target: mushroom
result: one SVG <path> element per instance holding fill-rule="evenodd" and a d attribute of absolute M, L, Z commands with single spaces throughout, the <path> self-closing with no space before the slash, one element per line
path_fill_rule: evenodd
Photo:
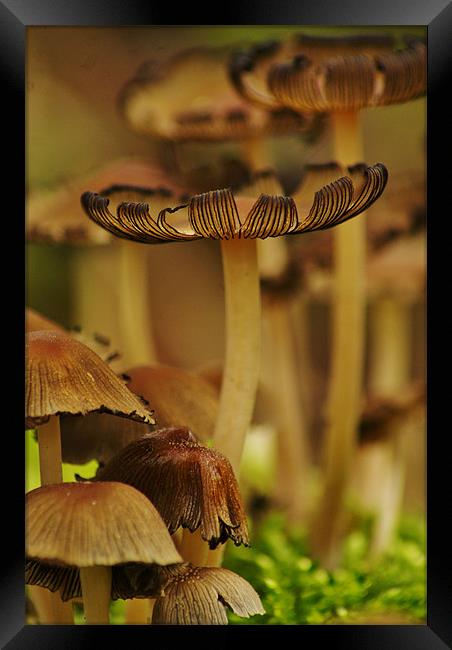
<path fill-rule="evenodd" d="M 104 166 L 88 176 L 69 181 L 52 191 L 32 192 L 27 200 L 26 234 L 28 242 L 35 244 L 70 245 L 73 250 L 73 256 L 76 309 L 85 328 L 89 328 L 94 321 L 97 327 L 104 322 L 103 328 L 117 337 L 126 364 L 149 363 L 155 361 L 157 355 L 152 332 L 148 287 L 147 248 L 131 245 L 125 241 L 119 242 L 87 221 L 80 205 L 80 194 L 87 185 L 99 191 L 103 188 L 121 182 L 128 190 L 128 197 L 138 200 L 143 196 L 139 189 L 143 186 L 149 188 L 146 196 L 157 202 L 161 200 L 165 203 L 169 196 L 181 197 L 185 191 L 179 183 L 157 166 L 136 158 L 124 158 Z M 86 292 L 86 282 L 92 283 L 92 274 L 98 274 L 98 291 L 94 292 L 95 300 L 88 300 L 93 291 Z M 120 307 L 111 307 L 111 300 L 117 296 Z M 109 310 L 117 317 L 112 320 L 105 317 Z M 102 290 L 102 281 L 108 289 Z M 118 330 L 114 323 L 118 320 Z M 106 295 L 110 301 L 106 303 Z"/>
<path fill-rule="evenodd" d="M 309 139 L 315 138 L 323 130 L 324 120 L 316 116 L 306 117 L 287 109 L 266 110 L 249 104 L 235 91 L 228 77 L 228 65 L 234 46 L 217 47 L 194 47 L 182 50 L 163 61 L 151 60 L 143 63 L 133 78 L 124 85 L 119 98 L 120 109 L 129 127 L 136 132 L 176 142 L 214 142 L 218 150 L 218 142 L 239 141 L 249 160 L 262 163 L 263 135 L 280 135 L 286 133 L 298 133 Z"/>
<path fill-rule="evenodd" d="M 181 558 L 176 549 L 166 528 L 157 511 L 146 497 L 130 486 L 115 482 L 80 483 L 64 483 L 37 488 L 26 495 L 26 554 L 28 559 L 65 568 L 78 568 L 86 620 L 87 624 L 109 624 L 109 605 L 112 587 L 111 566 L 132 563 L 169 565 L 181 562 Z M 56 583 L 51 581 L 46 586 L 57 589 Z M 34 575 L 31 570 L 29 580 Z"/>
<path fill-rule="evenodd" d="M 180 551 L 185 560 L 201 566 L 205 561 L 208 548 L 214 549 L 230 538 L 237 545 L 249 545 L 246 519 L 236 479 L 228 459 L 217 451 L 201 445 L 187 427 L 170 427 L 152 432 L 131 443 L 121 450 L 103 467 L 98 470 L 95 481 L 119 481 L 133 486 L 147 496 L 155 506 L 168 527 L 170 534 L 174 534 L 180 527 L 192 533 L 197 531 L 206 545 L 191 544 L 191 536 L 183 535 Z"/>
<path fill-rule="evenodd" d="M 330 115 L 335 157 L 341 165 L 352 165 L 362 159 L 362 149 L 359 113 L 362 108 L 406 102 L 424 95 L 426 83 L 426 46 L 419 40 L 410 40 L 403 49 L 396 50 L 392 40 L 367 35 L 361 39 L 341 37 L 298 38 L 294 43 L 276 45 L 270 53 L 253 49 L 248 56 L 239 55 L 231 64 L 231 74 L 239 92 L 258 105 L 269 107 L 284 107 L 309 113 L 326 112 Z M 356 220 L 335 232 L 335 263 L 336 285 L 333 319 L 333 344 L 330 385 L 328 401 L 328 418 L 325 442 L 326 473 L 324 491 L 312 528 L 313 551 L 331 565 L 336 561 L 334 548 L 338 532 L 338 523 L 342 510 L 347 471 L 350 464 L 355 443 L 363 367 L 365 299 L 363 277 L 365 258 L 365 220 Z"/>
<path fill-rule="evenodd" d="M 156 599 L 151 619 L 153 624 L 192 625 L 226 625 L 228 621 L 226 613 L 226 606 L 230 607 L 236 615 L 247 618 L 257 614 L 263 615 L 265 611 L 258 595 L 248 582 L 238 575 L 224 568 L 212 567 L 196 567 L 189 563 L 158 570 L 168 576 L 168 581 L 165 586 L 165 595 Z"/>
<path fill-rule="evenodd" d="M 60 416 L 66 414 L 108 413 L 138 421 L 152 424 L 154 422 L 150 411 L 139 398 L 128 390 L 124 383 L 98 355 L 86 346 L 70 336 L 59 332 L 42 330 L 26 334 L 26 413 L 25 424 L 26 428 L 37 428 L 40 457 L 41 483 L 45 485 L 62 481 L 61 459 Z"/>
<path fill-rule="evenodd" d="M 370 396 L 361 418 L 359 429 L 359 442 L 355 463 L 356 469 L 353 484 L 363 507 L 375 517 L 370 541 L 369 552 L 372 559 L 378 558 L 388 547 L 393 538 L 403 498 L 409 459 L 406 449 L 412 445 L 409 435 L 422 419 L 425 406 L 425 387 L 422 382 L 414 382 L 399 389 L 398 393 L 392 396 Z"/>

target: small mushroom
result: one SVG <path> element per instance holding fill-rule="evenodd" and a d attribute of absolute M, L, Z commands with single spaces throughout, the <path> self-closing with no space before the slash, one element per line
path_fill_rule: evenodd
<path fill-rule="evenodd" d="M 117 454 L 103 467 L 98 470 L 95 481 L 120 481 L 133 486 L 147 496 L 155 506 L 172 534 L 181 527 L 192 532 L 198 531 L 212 550 L 230 538 L 237 545 L 249 543 L 246 519 L 236 479 L 228 459 L 216 450 L 202 446 L 185 426 L 157 430 L 131 443 Z M 191 541 L 189 537 L 181 546 L 181 555 L 196 564 L 202 564 L 208 549 L 205 543 L 201 549 L 184 549 Z"/>
<path fill-rule="evenodd" d="M 61 445 L 59 416 L 67 414 L 109 413 L 141 422 L 153 424 L 152 413 L 136 395 L 129 391 L 125 384 L 101 358 L 87 346 L 68 335 L 55 331 L 43 331 L 26 333 L 26 407 L 25 428 L 38 428 L 38 439 L 40 455 L 41 481 L 43 485 L 61 482 Z"/>
<path fill-rule="evenodd" d="M 258 595 L 251 585 L 244 579 L 231 571 L 224 568 L 212 567 L 196 567 L 189 563 L 160 569 L 160 571 L 168 576 L 168 581 L 165 587 L 164 597 L 157 598 L 153 609 L 152 624 L 195 625 L 226 625 L 228 621 L 225 607 L 230 607 L 236 615 L 246 618 L 258 614 L 263 615 L 265 611 Z"/>
<path fill-rule="evenodd" d="M 116 482 L 83 482 L 43 486 L 26 494 L 26 553 L 28 560 L 58 567 L 78 569 L 87 624 L 109 623 L 108 613 L 112 587 L 111 566 L 133 563 L 169 565 L 182 561 L 158 512 L 146 497 L 133 487 Z M 61 582 L 43 579 L 38 571 L 38 583 L 54 590 L 63 588 L 64 597 L 73 597 L 69 586 L 77 574 L 72 573 Z M 29 579 L 34 580 L 36 564 L 29 566 Z"/>
<path fill-rule="evenodd" d="M 283 109 L 269 111 L 250 105 L 234 89 L 228 77 L 228 63 L 234 48 L 228 47 L 194 47 L 180 51 L 164 61 L 150 60 L 143 63 L 133 78 L 124 85 L 119 98 L 120 109 L 129 126 L 137 132 L 178 141 L 217 141 L 246 139 L 261 134 L 278 134 L 290 132 L 306 133 L 320 127 L 320 120 L 302 116 L 297 112 Z"/>

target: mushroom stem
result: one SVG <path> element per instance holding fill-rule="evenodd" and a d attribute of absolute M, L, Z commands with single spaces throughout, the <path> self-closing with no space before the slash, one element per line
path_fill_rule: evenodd
<path fill-rule="evenodd" d="M 371 349 L 369 387 L 371 392 L 380 396 L 392 396 L 408 384 L 411 370 L 411 334 L 409 305 L 392 297 L 384 297 L 376 300 L 371 308 L 370 335 Z M 370 552 L 376 556 L 386 549 L 394 532 L 403 496 L 405 469 L 403 446 L 395 430 L 392 435 L 380 443 L 383 447 L 382 451 L 386 460 L 385 466 L 386 472 L 379 477 L 379 485 L 374 488 L 375 496 L 374 506 L 376 517 Z M 370 453 L 375 449 L 372 445 Z"/>
<path fill-rule="evenodd" d="M 224 371 L 217 419 L 213 437 L 213 446 L 226 456 L 231 463 L 234 473 L 238 476 L 240 463 L 246 434 L 251 422 L 258 383 L 260 361 L 261 319 L 260 293 L 256 239 L 232 239 L 221 241 L 225 291 L 226 344 Z"/>
<path fill-rule="evenodd" d="M 41 624 L 73 624 L 73 615 L 71 603 L 63 602 L 57 593 L 51 593 L 48 589 L 31 584 L 28 588 L 31 599 L 36 608 L 38 619 Z"/>
<path fill-rule="evenodd" d="M 286 509 L 289 519 L 296 522 L 306 513 L 306 487 L 308 474 L 310 451 L 307 445 L 305 421 L 300 402 L 299 380 L 297 360 L 294 348 L 294 338 L 292 334 L 290 305 L 278 302 L 268 306 L 267 310 L 273 342 L 272 359 L 273 380 L 276 391 L 277 405 L 277 422 L 278 430 L 277 442 L 278 454 L 277 497 Z"/>
<path fill-rule="evenodd" d="M 111 594 L 111 588 L 112 580 L 111 567 L 103 566 L 96 566 L 92 567 L 80 567 L 80 577 L 84 610 L 86 624 L 109 624 L 109 609 Z"/>
<path fill-rule="evenodd" d="M 120 303 L 118 311 L 124 355 L 127 359 L 128 365 L 150 364 L 156 361 L 156 355 L 150 311 L 148 266 L 147 262 L 148 256 L 148 249 L 146 245 L 124 240 L 119 240 L 119 297 Z"/>
<path fill-rule="evenodd" d="M 203 566 L 205 565 L 209 548 L 207 542 L 202 539 L 199 528 L 192 533 L 186 527 L 183 531 L 182 540 L 179 551 L 185 561 L 189 562 L 195 566 Z"/>
<path fill-rule="evenodd" d="M 39 451 L 39 458 L 41 485 L 49 485 L 63 482 L 62 469 L 62 458 L 61 445 L 60 422 L 59 416 L 52 415 L 47 422 L 37 428 L 37 432 Z M 41 623 L 62 624 L 72 624 L 73 620 L 72 607 L 70 603 L 66 603 L 62 601 L 58 593 L 49 593 L 48 596 L 37 595 L 37 599 L 41 601 L 41 610 L 46 620 L 41 620 L 41 615 L 38 608 L 38 615 Z"/>
<path fill-rule="evenodd" d="M 313 551 L 327 566 L 334 566 L 339 551 L 338 540 L 342 523 L 344 500 L 349 472 L 356 445 L 358 420 L 360 412 L 363 377 L 365 316 L 366 300 L 364 279 L 366 244 L 366 222 L 362 214 L 359 219 L 353 219 L 334 228 L 334 289 L 332 347 L 330 380 L 327 404 L 327 422 L 324 441 L 324 460 L 325 464 L 324 489 L 312 529 L 311 539 Z M 336 160 L 345 167 L 362 161 L 362 146 L 358 112 L 331 114 Z"/>
<path fill-rule="evenodd" d="M 149 623 L 153 607 L 154 599 L 138 598 L 125 600 L 125 624 L 139 624 L 141 625 Z"/>
<path fill-rule="evenodd" d="M 49 418 L 48 422 L 38 427 L 37 431 L 39 450 L 39 457 L 41 485 L 57 484 L 62 482 L 62 463 L 61 444 L 60 425 L 59 416 L 55 415 Z"/>
<path fill-rule="evenodd" d="M 409 382 L 411 358 L 411 327 L 409 309 L 409 305 L 390 296 L 376 299 L 371 306 L 370 317 L 370 365 L 369 388 L 371 393 L 381 396 L 392 396 Z"/>

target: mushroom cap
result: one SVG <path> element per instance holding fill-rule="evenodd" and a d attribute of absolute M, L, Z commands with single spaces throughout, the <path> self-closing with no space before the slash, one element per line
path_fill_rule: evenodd
<path fill-rule="evenodd" d="M 151 412 L 143 403 L 96 353 L 82 343 L 70 336 L 59 332 L 42 330 L 28 333 L 26 337 L 26 428 L 33 428 L 47 421 L 51 415 L 74 414 L 83 414 L 95 412 L 106 412 L 144 422 L 154 423 Z"/>
<path fill-rule="evenodd" d="M 134 77 L 122 89 L 119 99 L 120 109 L 129 126 L 135 131 L 157 137 L 188 141 L 205 140 L 218 141 L 238 139 L 260 135 L 296 132 L 301 133 L 307 132 L 311 136 L 322 131 L 323 122 L 311 116 L 306 117 L 286 109 L 267 111 L 249 104 L 235 91 L 228 77 L 228 62 L 232 51 L 231 47 L 194 47 L 179 52 L 165 61 L 150 60 L 143 63 Z"/>
<path fill-rule="evenodd" d="M 34 243 L 47 243 L 79 245 L 105 245 L 111 242 L 111 235 L 94 227 L 85 217 L 80 202 L 80 196 L 87 185 L 98 191 L 118 183 L 157 188 L 176 195 L 182 194 L 184 190 L 179 183 L 158 167 L 138 158 L 122 158 L 95 170 L 92 174 L 70 180 L 53 189 L 32 191 L 27 199 L 26 232 L 27 240 Z"/>
<path fill-rule="evenodd" d="M 105 481 L 111 480 L 124 482 L 138 489 L 152 501 L 172 534 L 181 526 L 193 532 L 199 528 L 201 536 L 213 548 L 231 538 L 236 545 L 243 544 L 248 545 L 248 534 L 245 514 L 237 482 L 228 459 L 216 450 L 202 446 L 186 427 L 173 427 L 155 431 L 131 443 L 112 458 L 108 464 L 98 470 L 96 480 Z"/>
<path fill-rule="evenodd" d="M 64 483 L 37 488 L 26 495 L 26 555 L 30 558 L 53 564 L 76 567 L 109 566 L 131 562 L 154 563 L 163 565 L 177 563 L 182 561 L 163 521 L 155 508 L 143 494 L 129 485 L 116 482 L 84 482 L 80 483 Z"/>
<path fill-rule="evenodd" d="M 85 192 L 80 199 L 89 218 L 118 237 L 151 244 L 204 239 L 264 238 L 330 228 L 356 216 L 371 206 L 382 194 L 387 182 L 388 174 L 385 166 L 379 163 L 369 167 L 359 164 L 346 168 L 347 176 L 339 165 L 333 163 L 312 167 L 301 187 L 297 188 L 292 197 L 271 195 L 262 193 L 259 197 L 243 195 L 243 189 L 235 194 L 229 189 L 216 190 L 193 196 L 186 204 L 169 206 L 157 213 L 152 214 L 147 203 L 122 202 L 118 205 L 114 214 L 108 208 L 112 196 L 104 196 L 91 192 Z"/>
<path fill-rule="evenodd" d="M 152 404 L 154 408 L 154 415 L 159 428 L 178 426 L 186 427 L 192 431 L 198 440 L 204 441 L 212 437 L 217 416 L 219 397 L 214 387 L 205 379 L 198 374 L 184 369 L 159 364 L 151 366 L 139 366 L 127 370 L 125 374 L 128 379 L 128 386 L 131 391 L 141 396 Z"/>
<path fill-rule="evenodd" d="M 235 614 L 245 618 L 265 612 L 258 594 L 246 580 L 228 569 L 216 567 L 196 567 L 188 563 L 174 567 L 170 567 L 158 570 L 168 576 L 164 597 L 157 599 L 153 611 L 152 624 L 195 625 L 226 625 L 228 621 L 226 613 L 226 606 L 230 607 Z"/>
<path fill-rule="evenodd" d="M 403 47 L 399 47 L 389 36 L 368 34 L 349 37 L 307 37 L 302 35 L 286 42 L 280 42 L 267 49 L 254 46 L 247 52 L 238 53 L 231 61 L 231 77 L 238 92 L 254 104 L 274 109 L 284 107 L 309 113 L 359 110 L 364 107 L 385 105 L 405 102 L 423 95 L 426 89 L 426 45 L 421 39 L 408 39 Z"/>

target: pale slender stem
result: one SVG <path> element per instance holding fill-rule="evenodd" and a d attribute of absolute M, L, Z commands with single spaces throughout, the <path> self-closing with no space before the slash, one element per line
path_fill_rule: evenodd
<path fill-rule="evenodd" d="M 307 506 L 306 499 L 310 453 L 306 436 L 306 428 L 300 401 L 300 391 L 297 358 L 292 334 L 290 305 L 285 302 L 276 302 L 267 306 L 267 313 L 270 323 L 270 330 L 272 338 L 272 378 L 277 404 L 276 423 L 278 428 L 277 445 L 278 452 L 277 497 L 286 508 L 289 519 L 297 522 L 305 515 Z"/>
<path fill-rule="evenodd" d="M 39 622 L 42 624 L 73 624 L 73 613 L 71 603 L 62 601 L 58 593 L 51 593 L 48 589 L 34 585 L 28 587 L 29 591 L 29 595 L 36 609 Z"/>
<path fill-rule="evenodd" d="M 61 443 L 60 427 L 59 416 L 51 416 L 45 424 L 39 426 L 37 430 L 39 451 L 39 457 L 41 484 L 43 486 L 62 482 L 62 466 Z"/>
<path fill-rule="evenodd" d="M 393 297 L 383 297 L 375 300 L 371 306 L 370 317 L 370 362 L 369 389 L 370 393 L 380 396 L 392 396 L 409 383 L 411 365 L 411 326 L 409 310 L 411 306 Z"/>
<path fill-rule="evenodd" d="M 182 540 L 180 547 L 180 553 L 185 561 L 197 566 L 204 566 L 207 558 L 207 554 L 209 549 L 208 544 L 205 540 L 203 540 L 198 529 L 192 533 L 187 529 L 183 529 Z"/>
<path fill-rule="evenodd" d="M 273 299 L 263 302 L 263 312 L 269 323 L 269 350 L 263 350 L 264 355 L 268 354 L 271 359 L 268 372 L 272 373 L 270 379 L 276 404 L 276 424 L 278 429 L 277 442 L 278 462 L 277 497 L 286 508 L 290 519 L 297 520 L 305 514 L 305 494 L 310 455 L 304 415 L 301 405 L 299 364 L 298 366 L 295 334 L 292 321 L 291 299 Z M 277 277 L 286 270 L 289 263 L 287 243 L 284 237 L 258 240 L 258 256 L 259 270 L 262 277 L 267 278 Z"/>
<path fill-rule="evenodd" d="M 119 240 L 119 297 L 118 316 L 120 320 L 120 324 L 123 353 L 130 366 L 145 364 L 150 364 L 156 361 L 156 354 L 150 308 L 149 292 L 148 255 L 148 246 L 125 240 Z"/>
<path fill-rule="evenodd" d="M 405 479 L 406 465 L 402 447 L 398 439 L 393 439 L 384 445 L 388 456 L 388 461 L 387 472 L 385 476 L 381 476 L 378 504 L 377 517 L 371 540 L 370 549 L 370 556 L 375 558 L 381 555 L 388 547 L 393 538 L 403 498 L 403 491 Z"/>
<path fill-rule="evenodd" d="M 324 442 L 325 477 L 324 490 L 313 526 L 311 540 L 314 554 L 321 558 L 326 565 L 333 566 L 338 558 L 338 539 L 344 511 L 344 501 L 349 472 L 356 445 L 358 419 L 360 414 L 363 380 L 365 313 L 366 302 L 364 281 L 366 242 L 366 217 L 362 215 L 336 227 L 334 231 L 334 286 L 331 369 L 327 408 L 327 421 Z M 363 161 L 361 135 L 357 112 L 331 115 L 336 160 L 345 167 Z"/>
<path fill-rule="evenodd" d="M 149 599 L 145 598 L 141 599 L 135 598 L 137 599 L 127 599 L 125 605 L 125 624 L 137 624 L 141 625 L 145 624 L 149 624 L 151 615 L 153 599 Z"/>
<path fill-rule="evenodd" d="M 252 239 L 221 240 L 222 250 L 225 294 L 226 344 L 224 372 L 218 414 L 213 437 L 213 446 L 228 458 L 237 477 L 245 439 L 252 418 L 259 376 L 261 333 L 260 293 L 256 246 L 256 240 Z"/>
<path fill-rule="evenodd" d="M 37 430 L 39 453 L 40 477 L 42 486 L 61 483 L 63 481 L 60 424 L 59 416 L 50 416 L 48 422 L 38 427 Z M 43 597 L 48 599 L 48 607 L 44 605 L 44 610 L 48 612 L 51 619 L 45 622 L 55 624 L 71 624 L 73 621 L 72 604 L 62 601 L 58 593 L 49 593 L 48 597 Z"/>
<path fill-rule="evenodd" d="M 411 370 L 411 326 L 409 305 L 392 296 L 376 299 L 371 308 L 370 335 L 371 347 L 369 389 L 372 394 L 384 397 L 394 396 L 408 384 Z M 377 556 L 387 548 L 394 534 L 403 497 L 405 470 L 404 453 L 396 430 L 392 435 L 374 447 L 381 447 L 387 459 L 385 470 L 378 478 L 378 485 L 374 485 L 375 494 L 374 507 L 376 518 L 371 543 L 370 555 Z"/>
<path fill-rule="evenodd" d="M 239 470 L 246 434 L 251 423 L 259 376 L 261 348 L 261 305 L 256 240 L 250 239 L 222 240 L 222 251 L 225 293 L 226 337 L 226 352 L 219 408 L 213 439 L 213 446 L 228 458 L 237 477 L 239 476 Z M 207 566 L 221 566 L 225 543 L 213 551 L 208 550 L 206 562 Z"/>
<path fill-rule="evenodd" d="M 111 590 L 112 578 L 111 567 L 103 566 L 96 566 L 92 567 L 84 567 L 80 568 L 80 577 L 82 593 L 84 612 L 86 624 L 109 624 L 109 608 L 111 596 Z"/>

